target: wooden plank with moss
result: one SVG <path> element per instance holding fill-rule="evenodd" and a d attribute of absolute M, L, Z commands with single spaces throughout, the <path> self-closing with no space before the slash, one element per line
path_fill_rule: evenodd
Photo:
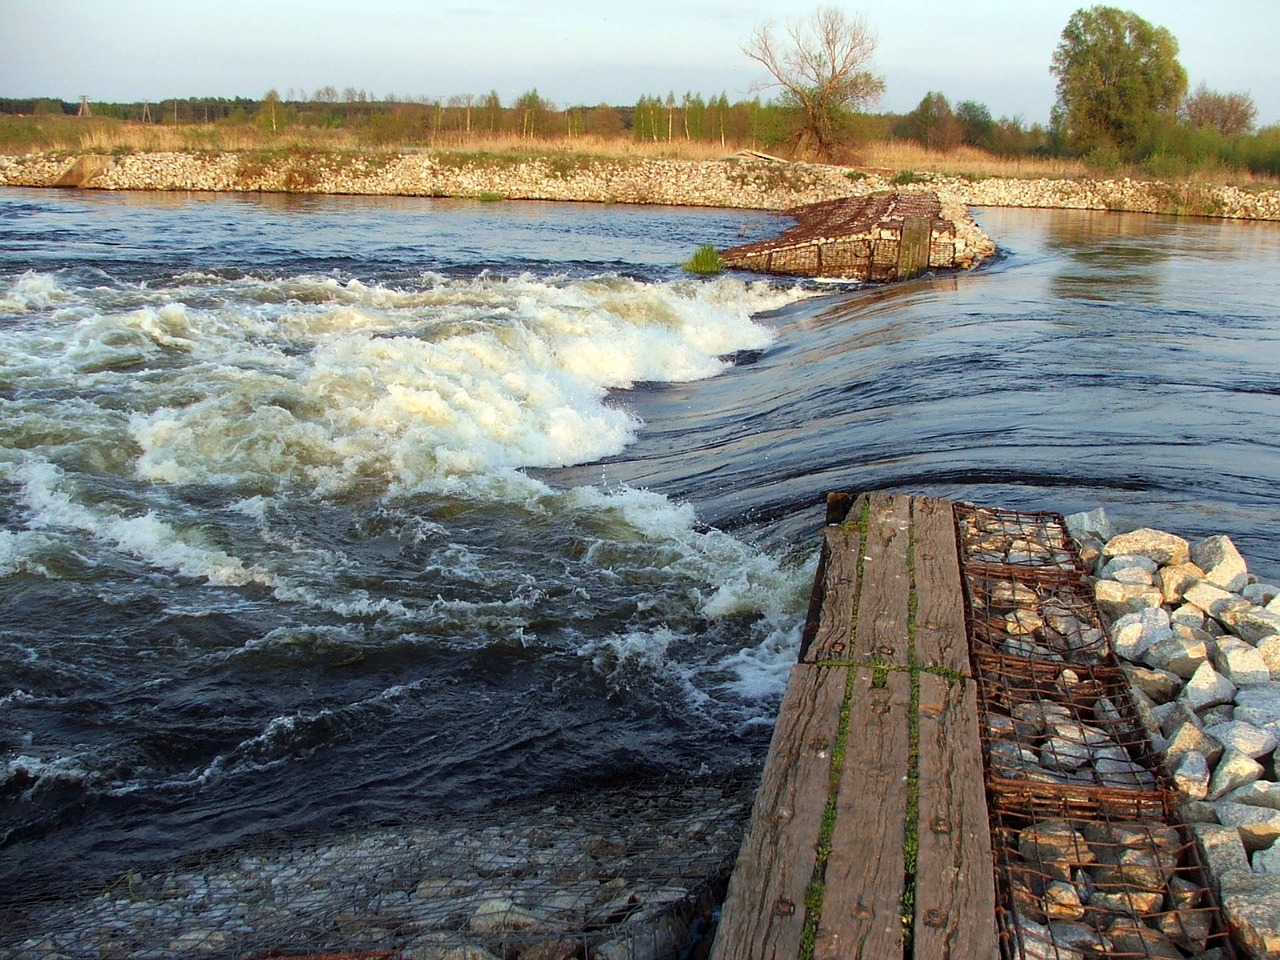
<path fill-rule="evenodd" d="M 859 667 L 854 681 L 849 704 L 848 733 L 823 884 L 824 888 L 812 955 L 817 960 L 853 957 L 901 957 L 904 939 L 901 909 L 904 874 L 904 815 L 908 799 L 909 741 L 912 678 L 906 673 Z"/>
<path fill-rule="evenodd" d="M 914 622 L 915 661 L 922 669 L 935 669 L 946 673 L 967 676 L 971 675 L 968 640 L 952 509 L 950 501 L 933 498 L 916 497 L 912 503 L 913 551 L 912 570 L 917 601 Z"/>
<path fill-rule="evenodd" d="M 805 900 L 813 874 L 830 791 L 832 755 L 836 755 L 841 712 L 846 698 L 847 668 L 797 664 L 791 671 L 748 829 L 728 889 L 712 957 L 721 960 L 746 960 L 798 957 L 806 919 Z"/>
<path fill-rule="evenodd" d="M 913 942 L 915 956 L 949 960 L 995 960 L 999 954 L 995 923 L 995 894 L 993 861 L 979 740 L 975 683 L 970 680 L 949 680 L 922 672 L 919 677 L 918 735 L 918 796 L 917 861 L 915 873 Z"/>
<path fill-rule="evenodd" d="M 908 562 L 910 530 L 910 497 L 877 492 L 872 494 L 863 534 L 860 589 L 858 599 L 858 613 L 851 659 L 862 664 L 883 663 L 906 668 L 910 657 L 908 627 L 911 580 Z"/>
<path fill-rule="evenodd" d="M 803 651 L 802 658 L 805 662 L 842 661 L 849 657 L 852 640 L 852 627 L 858 588 L 858 560 L 861 542 L 861 531 L 855 523 L 824 527 L 822 554 L 820 565 L 821 579 L 815 586 L 820 605 L 812 638 Z"/>

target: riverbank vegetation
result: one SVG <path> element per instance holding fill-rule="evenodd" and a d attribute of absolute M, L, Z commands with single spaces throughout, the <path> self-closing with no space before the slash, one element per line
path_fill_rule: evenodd
<path fill-rule="evenodd" d="M 1049 68 L 1058 78 L 1058 100 L 1048 125 L 992 115 L 984 103 L 953 100 L 932 90 L 907 114 L 869 112 L 879 80 L 863 69 L 872 56 L 862 36 L 847 83 L 856 95 L 842 98 L 816 89 L 821 77 L 781 76 L 779 97 L 730 101 L 726 93 L 645 94 L 633 104 L 555 105 L 532 88 L 505 104 L 496 91 L 445 97 L 376 95 L 357 88 L 269 91 L 260 99 L 203 97 L 139 103 L 67 102 L 54 99 L 0 99 L 0 154 L 63 153 L 328 151 L 399 152 L 428 150 L 439 153 L 710 159 L 746 149 L 797 159 L 815 158 L 868 169 L 1009 177 L 1121 176 L 1207 179 L 1231 183 L 1280 179 L 1280 124 L 1255 128 L 1256 109 L 1247 94 L 1214 92 L 1201 83 L 1190 95 L 1173 36 L 1115 8 L 1096 7 L 1073 14 Z M 787 55 L 761 27 L 744 52 L 782 74 Z M 1153 68 L 1112 87 L 1129 92 L 1111 101 L 1100 93 L 1096 80 L 1136 62 Z M 790 42 L 801 43 L 805 33 L 794 24 Z M 821 127 L 812 119 L 821 98 Z"/>

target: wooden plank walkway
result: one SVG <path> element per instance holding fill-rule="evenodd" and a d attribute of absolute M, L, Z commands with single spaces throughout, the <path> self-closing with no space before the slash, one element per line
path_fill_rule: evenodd
<path fill-rule="evenodd" d="M 748 830 L 729 888 L 712 954 L 713 960 L 809 960 L 908 958 L 987 960 L 998 957 L 992 856 L 979 742 L 975 684 L 970 675 L 959 567 L 950 502 L 875 493 L 854 499 L 832 495 L 802 652 L 789 680 Z"/>

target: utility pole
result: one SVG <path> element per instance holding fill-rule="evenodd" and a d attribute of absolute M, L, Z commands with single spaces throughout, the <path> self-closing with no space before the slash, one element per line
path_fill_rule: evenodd
<path fill-rule="evenodd" d="M 148 101 L 144 100 L 141 113 L 140 122 L 145 123 L 153 123 Z"/>
<path fill-rule="evenodd" d="M 89 104 L 89 99 L 87 95 L 80 95 L 80 102 L 77 117 L 90 117 L 92 116 Z"/>

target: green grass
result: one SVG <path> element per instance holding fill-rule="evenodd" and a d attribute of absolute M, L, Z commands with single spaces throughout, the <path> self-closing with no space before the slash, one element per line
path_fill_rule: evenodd
<path fill-rule="evenodd" d="M 925 183 L 929 182 L 929 177 L 924 175 L 918 174 L 911 170 L 903 170 L 894 176 L 890 182 L 895 185 L 899 186 Z"/>
<path fill-rule="evenodd" d="M 505 195 L 499 192 L 483 191 L 476 195 L 476 200 L 483 202 L 499 202 L 505 200 Z"/>
<path fill-rule="evenodd" d="M 683 265 L 683 269 L 687 272 L 698 275 L 707 276 L 720 273 L 726 268 L 723 260 L 713 245 L 707 244 L 700 247 Z"/>

